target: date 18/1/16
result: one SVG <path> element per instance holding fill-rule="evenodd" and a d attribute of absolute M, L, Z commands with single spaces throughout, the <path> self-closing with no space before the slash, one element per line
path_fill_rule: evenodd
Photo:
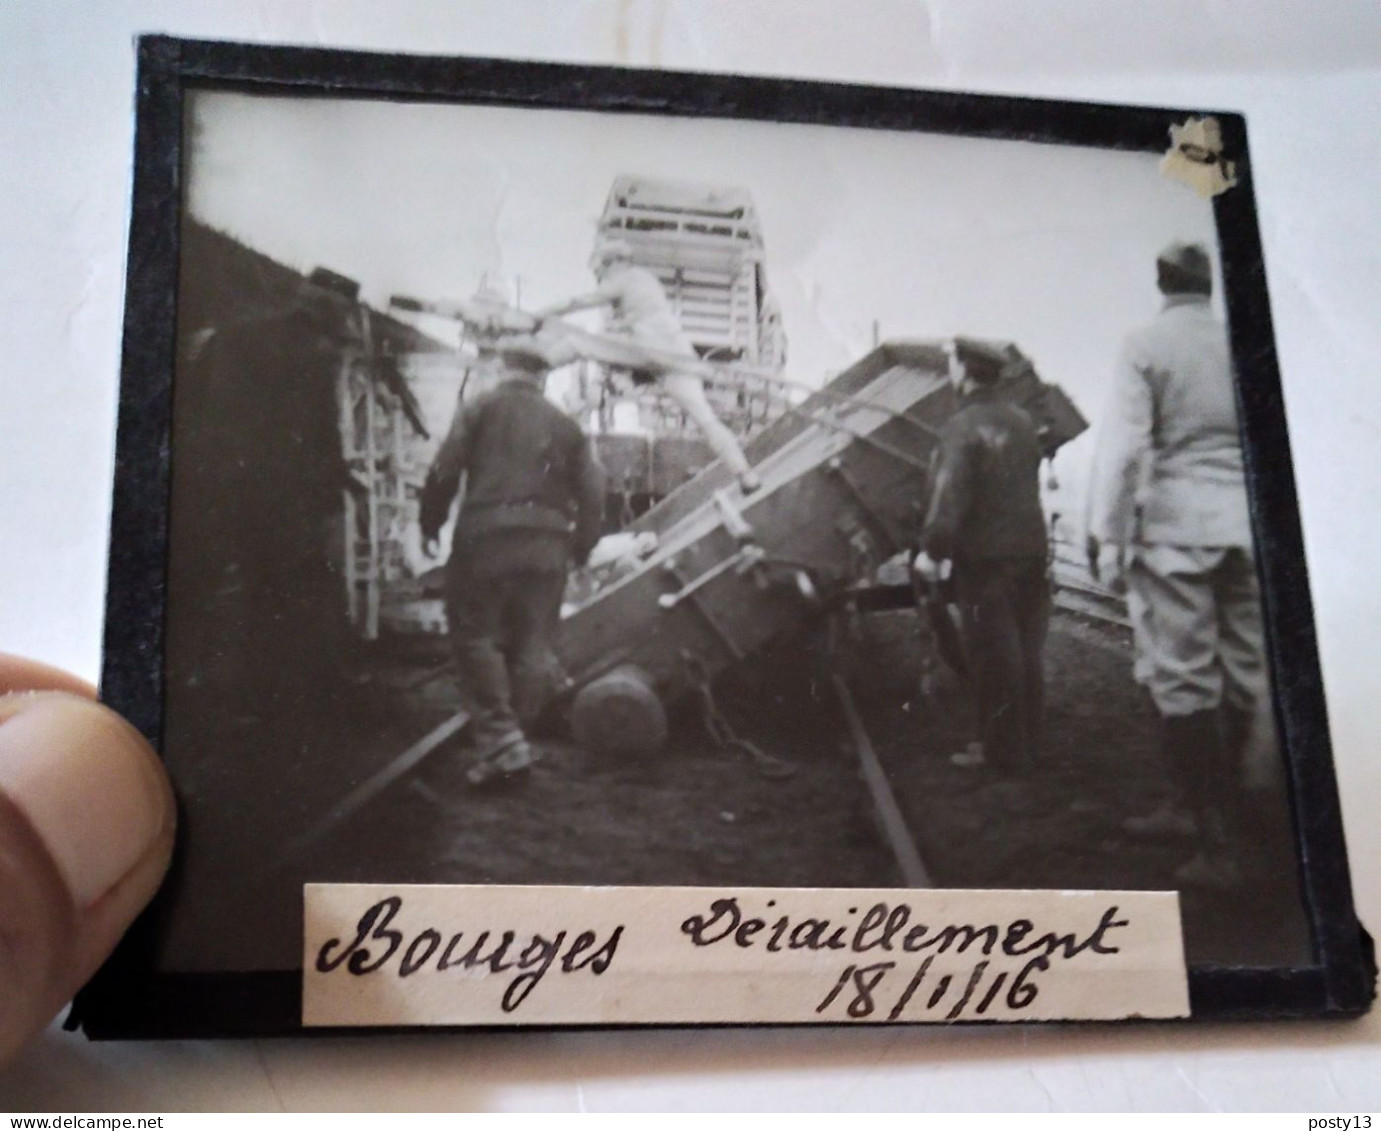
<path fill-rule="evenodd" d="M 1031 959 L 1014 976 L 1007 970 L 998 970 L 990 979 L 986 978 L 991 963 L 987 960 L 977 962 L 965 976 L 947 973 L 930 978 L 934 955 L 922 961 L 896 996 L 891 996 L 899 982 L 894 961 L 847 966 L 814 1011 L 819 1015 L 840 1008 L 849 1019 L 901 1020 L 907 1013 L 938 1016 L 943 1009 L 943 1021 L 958 1020 L 974 1002 L 971 1016 L 983 1018 L 1005 988 L 1004 1004 L 1011 1011 L 1025 1010 L 1036 998 L 1039 990 L 1033 979 L 1036 972 L 1048 970 L 1051 962 L 1043 955 Z M 878 1012 L 887 1007 L 885 1017 Z"/>

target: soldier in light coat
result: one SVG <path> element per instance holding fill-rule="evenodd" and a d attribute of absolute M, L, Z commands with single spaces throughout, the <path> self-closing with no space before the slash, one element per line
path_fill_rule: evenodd
<path fill-rule="evenodd" d="M 1181 804 L 1127 822 L 1128 831 L 1145 833 L 1198 832 L 1203 849 L 1176 874 L 1181 883 L 1225 887 L 1241 880 L 1231 833 L 1239 798 L 1238 759 L 1269 698 L 1260 601 L 1227 333 L 1210 308 L 1213 270 L 1202 246 L 1175 244 L 1163 251 L 1157 262 L 1159 287 L 1166 299 L 1157 319 L 1127 337 L 1115 376 L 1110 408 L 1100 435 L 1089 496 L 1089 557 L 1096 576 L 1126 583 L 1135 636 L 1137 677 L 1150 692 L 1161 721 L 1161 746 L 1181 794 Z"/>

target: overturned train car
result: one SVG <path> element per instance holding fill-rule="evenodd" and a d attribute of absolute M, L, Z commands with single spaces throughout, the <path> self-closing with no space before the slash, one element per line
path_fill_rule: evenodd
<path fill-rule="evenodd" d="M 944 349 L 937 343 L 893 342 L 881 345 L 747 442 L 746 451 L 764 483 L 761 489 L 745 497 L 722 464 L 710 465 L 631 524 L 631 531 L 656 535 L 656 549 L 631 571 L 589 597 L 562 619 L 558 655 L 569 680 L 571 724 L 581 745 L 632 749 L 655 746 L 666 732 L 665 707 L 752 655 L 775 638 L 875 583 L 879 565 L 916 546 L 928 496 L 929 467 L 941 426 L 959 408 Z M 1040 381 L 1029 361 L 1014 346 L 1000 345 L 1009 358 L 998 389 L 1036 419 L 1047 457 L 1088 427 L 1060 389 Z"/>

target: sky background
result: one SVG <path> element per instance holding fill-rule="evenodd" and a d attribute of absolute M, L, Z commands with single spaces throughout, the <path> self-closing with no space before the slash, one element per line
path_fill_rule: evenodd
<path fill-rule="evenodd" d="M 1158 310 L 1154 255 L 1174 239 L 1216 243 L 1211 205 L 1158 173 L 1159 155 L 918 133 L 649 116 L 205 92 L 192 99 L 194 145 L 186 190 L 194 216 L 300 271 L 323 265 L 361 281 L 364 299 L 381 307 L 394 292 L 434 299 L 472 295 L 483 277 L 501 278 L 529 310 L 587 290 L 595 226 L 615 176 L 625 174 L 747 188 L 756 204 L 765 242 L 768 277 L 781 307 L 788 341 L 788 377 L 816 385 L 869 351 L 876 319 L 883 339 L 983 336 L 1013 340 L 1034 360 L 1042 376 L 1061 385 L 1096 425 L 1123 335 Z M 1073 504 L 1081 494 L 1092 442 L 1086 436 L 1061 453 L 1057 470 Z"/>

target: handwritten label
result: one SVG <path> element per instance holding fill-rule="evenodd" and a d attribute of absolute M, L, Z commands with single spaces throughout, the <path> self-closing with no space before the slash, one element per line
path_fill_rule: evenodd
<path fill-rule="evenodd" d="M 894 1023 L 1183 1017 L 1190 1014 L 1177 894 L 1171 892 L 1117 892 L 712 888 L 610 888 L 318 884 L 305 886 L 303 1022 L 306 1026 L 726 1023 Z"/>

